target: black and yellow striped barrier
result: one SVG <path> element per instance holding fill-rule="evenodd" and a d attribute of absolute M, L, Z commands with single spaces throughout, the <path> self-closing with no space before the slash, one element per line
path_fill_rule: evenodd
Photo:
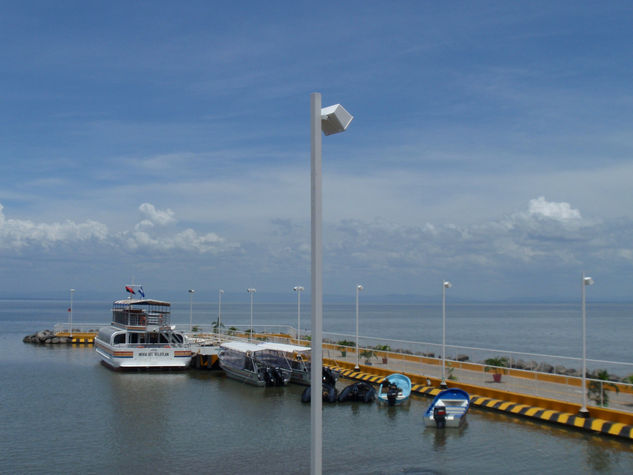
<path fill-rule="evenodd" d="M 535 419 L 579 429 L 611 436 L 633 439 L 633 425 L 629 425 L 595 418 L 584 418 L 580 416 L 532 406 L 479 396 L 471 394 L 471 405 L 481 408 L 493 410 L 519 416 Z M 330 365 L 325 365 L 336 371 L 341 375 L 347 378 L 379 384 L 384 381 L 384 376 L 379 376 Z M 442 390 L 436 388 L 418 384 L 412 384 L 412 393 L 434 397 Z"/>
<path fill-rule="evenodd" d="M 94 344 L 94 338 L 72 338 L 71 340 L 71 344 Z"/>

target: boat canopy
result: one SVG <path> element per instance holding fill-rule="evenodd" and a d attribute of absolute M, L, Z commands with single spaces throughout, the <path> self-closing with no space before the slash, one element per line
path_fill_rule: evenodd
<path fill-rule="evenodd" d="M 162 301 L 150 299 L 121 299 L 123 300 L 118 300 L 113 303 L 116 305 L 149 305 L 166 306 L 170 306 L 169 302 Z"/>
<path fill-rule="evenodd" d="M 311 351 L 310 347 L 295 345 L 281 343 L 265 342 L 258 346 L 266 349 L 275 350 L 283 352 L 294 353 L 303 353 Z"/>
<path fill-rule="evenodd" d="M 256 344 L 248 342 L 236 341 L 226 342 L 221 344 L 221 348 L 233 350 L 241 352 L 254 352 L 260 350 L 262 350 L 261 345 Z"/>

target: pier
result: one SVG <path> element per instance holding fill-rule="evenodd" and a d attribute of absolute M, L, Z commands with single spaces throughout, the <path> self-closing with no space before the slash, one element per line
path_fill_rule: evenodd
<path fill-rule="evenodd" d="M 633 439 L 633 387 L 629 384 L 609 382 L 609 385 L 617 387 L 618 391 L 609 393 L 612 408 L 589 406 L 589 417 L 580 416 L 582 394 L 580 377 L 511 368 L 499 368 L 496 372 L 502 375 L 498 379 L 481 364 L 468 361 L 446 360 L 449 371 L 448 386 L 464 389 L 471 395 L 471 403 L 474 407 L 526 418 L 620 438 Z M 324 365 L 339 372 L 345 378 L 379 384 L 386 375 L 396 372 L 406 374 L 413 383 L 412 392 L 420 396 L 432 397 L 439 393 L 442 359 L 397 351 L 383 351 L 372 348 L 360 348 L 357 356 L 355 349 L 328 342 L 323 344 Z M 198 324 L 195 331 L 188 334 L 193 356 L 190 367 L 198 369 L 217 369 L 219 344 L 223 341 L 248 338 L 250 333 L 234 329 L 220 336 Z M 87 345 L 93 344 L 99 325 L 77 324 L 71 333 L 62 323 L 52 331 L 46 330 L 27 337 L 24 341 L 33 343 Z M 253 334 L 253 339 L 307 345 L 310 341 L 304 340 L 299 342 L 288 332 L 281 330 L 264 330 Z M 361 360 L 365 362 L 355 369 L 356 362 Z M 39 341 L 26 341 L 32 337 Z"/>

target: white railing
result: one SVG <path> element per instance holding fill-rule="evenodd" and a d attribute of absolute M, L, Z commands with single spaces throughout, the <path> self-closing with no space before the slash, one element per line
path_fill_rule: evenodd
<path fill-rule="evenodd" d="M 108 325 L 109 324 L 87 323 L 78 323 L 72 322 L 72 333 L 97 333 L 100 328 Z M 53 331 L 55 334 L 60 333 L 66 333 L 70 332 L 71 327 L 69 323 L 58 323 L 53 326 Z"/>

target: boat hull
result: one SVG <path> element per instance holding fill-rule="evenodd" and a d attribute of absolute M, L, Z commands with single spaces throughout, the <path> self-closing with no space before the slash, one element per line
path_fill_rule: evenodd
<path fill-rule="evenodd" d="M 260 379 L 258 374 L 254 372 L 250 371 L 237 369 L 231 366 L 223 364 L 222 360 L 220 360 L 219 363 L 220 368 L 224 371 L 227 376 L 238 381 L 250 384 L 256 386 L 261 387 L 267 385 L 263 379 Z"/>
<path fill-rule="evenodd" d="M 191 361 L 192 355 L 191 351 L 187 348 L 175 348 L 169 345 L 162 346 L 153 345 L 150 347 L 145 347 L 138 345 L 135 347 L 114 347 L 99 340 L 95 340 L 95 349 L 101 360 L 104 364 L 113 369 L 170 369 L 175 370 L 188 368 Z"/>
<path fill-rule="evenodd" d="M 456 388 L 440 391 L 424 414 L 424 422 L 427 427 L 445 427 L 454 428 L 459 427 L 466 421 L 466 417 L 470 406 L 470 396 L 465 391 Z M 441 419 L 436 420 L 434 411 L 436 407 L 440 407 L 444 415 L 440 415 Z"/>
<path fill-rule="evenodd" d="M 392 374 L 386 377 L 380 385 L 377 396 L 378 400 L 389 405 L 400 405 L 408 400 L 411 392 L 411 381 L 407 376 L 395 373 L 397 374 Z"/>

